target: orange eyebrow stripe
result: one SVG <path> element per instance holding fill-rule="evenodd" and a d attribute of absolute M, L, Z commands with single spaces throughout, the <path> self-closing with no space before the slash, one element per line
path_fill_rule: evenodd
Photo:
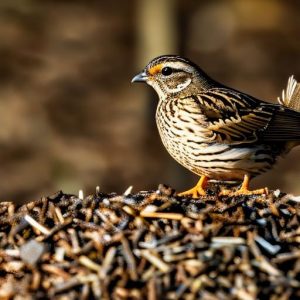
<path fill-rule="evenodd" d="M 154 75 L 160 72 L 163 66 L 162 64 L 157 64 L 159 65 L 156 65 L 152 67 L 149 69 L 149 73 L 152 75 Z"/>

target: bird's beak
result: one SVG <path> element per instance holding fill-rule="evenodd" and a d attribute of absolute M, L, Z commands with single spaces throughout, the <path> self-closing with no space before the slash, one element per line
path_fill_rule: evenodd
<path fill-rule="evenodd" d="M 146 82 L 148 78 L 148 77 L 145 71 L 143 71 L 141 72 L 132 78 L 134 79 L 131 80 L 132 84 L 134 82 Z"/>

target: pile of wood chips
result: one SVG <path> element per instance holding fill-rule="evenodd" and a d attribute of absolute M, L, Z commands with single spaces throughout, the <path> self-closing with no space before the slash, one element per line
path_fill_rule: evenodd
<path fill-rule="evenodd" d="M 68 195 L 60 192 L 52 196 L 19 207 L 9 202 L 0 203 L 0 299 L 191 299 L 205 299 L 209 300 L 226 299 L 270 299 L 274 300 L 300 299 L 300 199 L 277 191 L 264 195 L 232 197 L 219 197 L 212 190 L 209 196 L 198 199 L 177 197 L 171 188 L 160 185 L 157 191 L 133 193 L 128 189 L 123 195 L 98 193 L 87 197 Z"/>

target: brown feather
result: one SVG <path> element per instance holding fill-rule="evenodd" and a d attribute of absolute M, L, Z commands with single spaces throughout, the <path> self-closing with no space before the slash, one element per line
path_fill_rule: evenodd
<path fill-rule="evenodd" d="M 248 95 L 232 90 L 229 92 L 224 88 L 212 89 L 201 93 L 194 99 L 198 99 L 199 107 L 201 111 L 206 117 L 208 125 L 207 128 L 215 133 L 217 142 L 230 144 L 253 143 L 260 139 L 267 142 L 278 141 L 296 141 L 300 140 L 300 112 L 295 111 L 280 105 L 267 103 L 256 99 Z M 239 105 L 239 109 L 235 108 Z"/>
<path fill-rule="evenodd" d="M 300 141 L 300 112 L 295 111 L 287 108 L 280 107 L 273 105 L 278 109 L 274 113 L 274 115 L 267 128 L 261 132 L 260 138 L 265 141 Z"/>

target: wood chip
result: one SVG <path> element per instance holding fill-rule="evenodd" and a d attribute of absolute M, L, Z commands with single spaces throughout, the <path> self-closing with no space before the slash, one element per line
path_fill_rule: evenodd
<path fill-rule="evenodd" d="M 160 185 L 156 191 L 145 191 L 133 194 L 130 186 L 123 195 L 106 194 L 97 189 L 95 196 L 70 195 L 60 192 L 22 206 L 17 206 L 10 202 L 0 203 L 0 299 L 7 299 L 103 299 L 184 299 L 189 300 L 204 299 L 208 300 L 229 299 L 300 299 L 300 203 L 297 198 L 278 191 L 267 195 L 256 195 L 233 197 L 219 197 L 218 184 L 210 183 L 208 190 L 208 196 L 197 199 L 178 197 L 173 189 Z"/>

